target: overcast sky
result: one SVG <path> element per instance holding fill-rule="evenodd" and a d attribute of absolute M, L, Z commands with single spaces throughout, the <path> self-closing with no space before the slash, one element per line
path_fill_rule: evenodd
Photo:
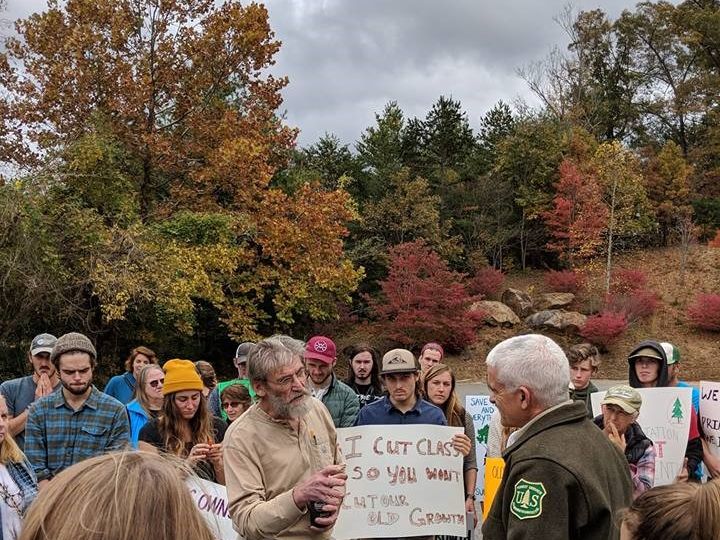
<path fill-rule="evenodd" d="M 480 117 L 500 99 L 512 103 L 518 96 L 535 103 L 523 80 L 516 75 L 517 68 L 545 57 L 554 46 L 566 47 L 568 37 L 554 20 L 567 4 L 567 0 L 267 0 L 271 26 L 283 44 L 272 72 L 289 76 L 290 82 L 284 93 L 283 109 L 289 124 L 300 128 L 299 145 L 310 145 L 326 132 L 334 133 L 347 143 L 354 143 L 365 128 L 374 123 L 374 114 L 381 111 L 387 102 L 395 99 L 408 117 L 423 117 L 440 95 L 451 96 L 463 104 L 473 128 L 477 129 Z M 612 17 L 635 5 L 635 0 L 573 0 L 572 5 L 575 10 L 603 9 Z M 7 0 L 6 18 L 13 19 L 46 8 L 45 0 Z"/>

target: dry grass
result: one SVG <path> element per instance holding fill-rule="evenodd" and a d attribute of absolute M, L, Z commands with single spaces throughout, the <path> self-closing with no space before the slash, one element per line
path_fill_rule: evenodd
<path fill-rule="evenodd" d="M 648 276 L 648 287 L 660 296 L 662 303 L 657 313 L 648 319 L 634 323 L 603 358 L 598 378 L 622 379 L 627 377 L 626 355 L 642 339 L 653 339 L 671 342 L 681 349 L 683 378 L 694 381 L 706 379 L 720 380 L 720 333 L 702 332 L 688 326 L 684 315 L 686 307 L 698 293 L 720 293 L 720 250 L 699 246 L 692 246 L 683 283 L 680 271 L 680 252 L 678 248 L 643 250 L 621 254 L 615 259 L 615 267 L 643 269 Z M 531 330 L 523 324 L 511 329 L 486 327 L 480 332 L 478 342 L 458 356 L 449 355 L 446 360 L 456 372 L 459 380 L 485 380 L 484 358 L 493 346 L 504 339 Z M 588 314 L 599 307 L 604 283 L 604 261 L 597 260 L 580 269 L 587 279 L 588 287 L 571 308 Z M 508 275 L 505 285 L 533 293 L 547 292 L 543 280 L 543 272 L 536 270 Z M 358 327 L 355 331 L 338 337 L 338 348 L 360 340 L 369 341 L 382 349 L 390 344 L 382 342 L 382 336 L 372 336 Z M 579 336 L 547 332 L 562 346 L 566 347 L 582 340 Z"/>

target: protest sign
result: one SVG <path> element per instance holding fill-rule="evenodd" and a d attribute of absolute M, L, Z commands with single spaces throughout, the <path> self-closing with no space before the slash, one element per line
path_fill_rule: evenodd
<path fill-rule="evenodd" d="M 500 486 L 505 466 L 504 458 L 498 457 L 486 458 L 485 463 L 485 472 L 484 476 L 485 488 L 485 498 L 483 506 L 483 518 L 486 518 L 489 512 L 490 508 Z"/>
<path fill-rule="evenodd" d="M 471 416 L 473 420 L 475 437 L 476 452 L 478 468 L 478 474 L 475 492 L 476 500 L 483 501 L 485 496 L 485 488 L 484 459 L 486 455 L 489 429 L 489 425 L 490 419 L 495 410 L 495 405 L 489 401 L 489 396 L 480 395 L 478 396 L 466 396 L 466 410 Z"/>
<path fill-rule="evenodd" d="M 337 540 L 359 538 L 396 537 L 446 534 L 465 537 L 466 533 L 466 521 L 463 474 L 463 456 L 453 449 L 451 439 L 454 434 L 463 432 L 462 428 L 427 425 L 374 425 L 338 429 L 338 442 L 347 465 L 348 476 L 346 494 L 339 517 L 332 535 Z"/>
<path fill-rule="evenodd" d="M 653 441 L 656 453 L 655 479 L 654 486 L 672 484 L 683 466 L 690 426 L 692 399 L 692 389 L 687 387 L 663 387 L 661 388 L 637 388 L 642 398 L 642 404 L 639 416 L 637 421 L 648 438 Z M 595 416 L 601 414 L 600 403 L 605 396 L 605 392 L 597 392 L 590 395 Z"/>
<path fill-rule="evenodd" d="M 720 382 L 700 381 L 700 420 L 702 431 L 702 435 L 707 443 L 711 453 L 716 457 L 720 457 Z"/>
<path fill-rule="evenodd" d="M 194 502 L 207 522 L 214 535 L 217 540 L 243 540 L 233 528 L 229 512 L 229 508 L 226 487 L 197 477 L 190 477 L 186 482 L 187 485 Z"/>

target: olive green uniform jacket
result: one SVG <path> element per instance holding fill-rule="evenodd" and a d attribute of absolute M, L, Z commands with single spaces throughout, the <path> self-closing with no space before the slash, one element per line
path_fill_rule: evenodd
<path fill-rule="evenodd" d="M 606 540 L 619 538 L 618 511 L 630 505 L 632 498 L 632 485 L 626 460 L 617 447 L 588 419 L 584 402 L 573 402 L 551 410 L 527 427 L 502 454 L 506 464 L 501 484 L 482 530 L 484 540 L 512 540 L 531 539 L 554 540 Z"/>

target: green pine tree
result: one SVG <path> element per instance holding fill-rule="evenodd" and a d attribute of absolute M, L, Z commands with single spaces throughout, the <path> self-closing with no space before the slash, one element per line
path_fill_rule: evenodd
<path fill-rule="evenodd" d="M 681 404 L 679 398 L 676 398 L 676 399 L 673 405 L 673 408 L 671 417 L 677 419 L 677 423 L 681 423 L 679 422 L 684 418 L 682 409 Z"/>

